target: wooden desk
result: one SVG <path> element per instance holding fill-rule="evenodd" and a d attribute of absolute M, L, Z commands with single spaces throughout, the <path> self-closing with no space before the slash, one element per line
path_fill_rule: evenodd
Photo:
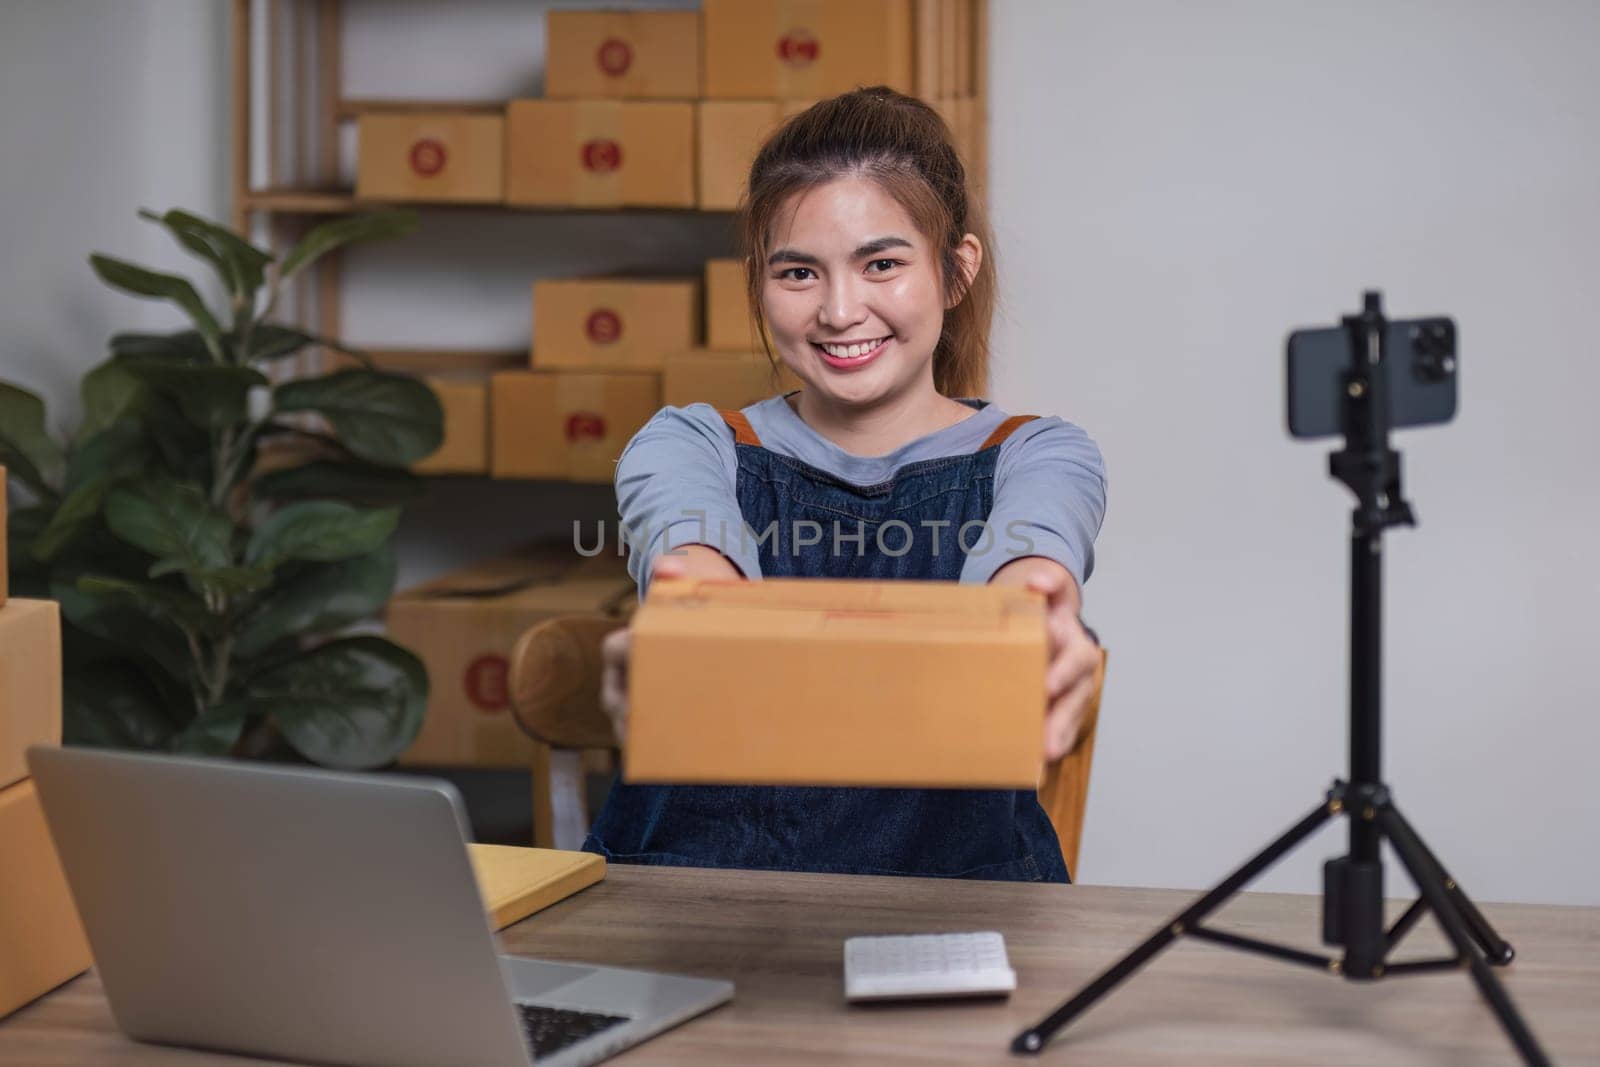
<path fill-rule="evenodd" d="M 619 1064 L 980 1063 L 1081 1065 L 1138 1063 L 1509 1064 L 1516 1057 L 1465 973 L 1420 974 L 1360 985 L 1202 943 L 1184 942 L 1169 950 L 1068 1029 L 1040 1061 L 1010 1056 L 1009 1040 L 1188 902 L 1187 892 L 612 866 L 604 882 L 503 932 L 505 950 L 557 960 L 586 961 L 730 978 L 739 986 L 733 1003 L 620 1056 Z M 1500 975 L 1556 1063 L 1600 1063 L 1600 909 L 1486 905 L 1484 911 L 1518 950 L 1518 961 Z M 1008 1001 L 849 1007 L 842 1000 L 842 941 L 857 934 L 989 929 L 1003 931 L 1020 987 Z M 98 980 L 90 973 L 0 1023 L 0 1067 L 100 1064 L 239 1065 L 236 1058 L 131 1043 L 114 1030 Z M 1316 948 L 1319 904 L 1314 897 L 1246 894 L 1221 914 L 1215 925 Z M 1445 943 L 1427 920 L 1407 940 L 1407 955 L 1438 955 Z"/>

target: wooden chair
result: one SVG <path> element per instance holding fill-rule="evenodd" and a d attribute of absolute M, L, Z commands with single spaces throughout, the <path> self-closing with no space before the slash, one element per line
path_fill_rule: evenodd
<path fill-rule="evenodd" d="M 610 721 L 599 705 L 602 670 L 600 647 L 603 636 L 625 624 L 625 620 L 603 615 L 577 615 L 548 620 L 533 627 L 518 640 L 510 658 L 509 693 L 512 712 L 521 726 L 537 743 L 533 765 L 534 845 L 551 848 L 553 841 L 552 813 L 553 807 L 552 756 L 554 750 L 617 751 Z M 1045 767 L 1038 798 L 1054 825 L 1069 872 L 1076 876 L 1107 655 L 1102 651 L 1093 692 L 1077 745 L 1069 754 Z"/>

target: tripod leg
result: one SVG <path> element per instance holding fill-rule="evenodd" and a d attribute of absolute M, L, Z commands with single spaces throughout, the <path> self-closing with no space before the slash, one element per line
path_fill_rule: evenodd
<path fill-rule="evenodd" d="M 1391 815 L 1407 830 L 1437 874 L 1446 893 L 1460 914 L 1471 936 L 1482 949 L 1491 964 L 1502 965 L 1510 963 L 1515 955 L 1513 947 L 1499 936 L 1497 932 L 1442 865 L 1426 843 L 1398 810 L 1391 805 L 1389 809 Z"/>
<path fill-rule="evenodd" d="M 1402 817 L 1389 804 L 1377 807 L 1376 817 L 1379 825 L 1394 847 L 1402 862 L 1418 885 L 1425 900 L 1459 954 L 1465 960 L 1482 995 L 1494 1011 L 1506 1033 L 1527 1064 L 1546 1065 L 1549 1061 L 1492 970 L 1475 948 L 1467 924 L 1446 888 L 1441 869 Z"/>
<path fill-rule="evenodd" d="M 1203 919 L 1271 864 L 1321 826 L 1338 809 L 1339 801 L 1331 799 L 1324 802 L 1168 924 L 1100 975 L 1043 1021 L 1018 1035 L 1012 1043 L 1012 1052 L 1038 1053 L 1056 1033 L 1150 959 Z"/>

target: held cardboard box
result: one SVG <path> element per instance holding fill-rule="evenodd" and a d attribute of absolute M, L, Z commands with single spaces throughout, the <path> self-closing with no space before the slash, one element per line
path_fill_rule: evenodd
<path fill-rule="evenodd" d="M 613 613 L 637 595 L 623 560 L 610 550 L 586 559 L 568 542 L 534 546 L 522 553 L 496 558 L 395 595 L 387 607 L 388 636 L 417 654 L 427 667 L 430 683 L 428 708 L 421 731 L 399 762 L 410 764 L 527 768 L 533 757 L 533 742 L 521 731 L 510 712 L 508 700 L 508 656 L 517 639 L 533 624 L 554 616 L 590 612 Z"/>
<path fill-rule="evenodd" d="M 913 92 L 913 62 L 911 0 L 702 0 L 703 97 L 715 99 L 824 98 L 867 85 L 885 85 L 905 93 Z"/>
<path fill-rule="evenodd" d="M 58 604 L 54 601 L 13 598 L 0 608 L 0 787 L 8 786 L 26 777 L 25 749 L 34 744 L 59 744 L 61 736 L 62 716 L 61 638 Z"/>
<path fill-rule="evenodd" d="M 489 203 L 502 201 L 504 188 L 504 121 L 501 115 L 451 112 L 420 112 L 361 115 L 358 121 L 357 199 Z"/>
<path fill-rule="evenodd" d="M 800 383 L 786 367 L 773 368 L 764 353 L 712 351 L 705 349 L 695 349 L 669 356 L 663 374 L 663 405 L 679 407 L 702 401 L 722 410 L 738 410 L 760 401 L 800 387 Z"/>
<path fill-rule="evenodd" d="M 625 778 L 632 782 L 1035 789 L 1040 775 L 1046 643 L 1043 599 L 1027 590 L 946 582 L 795 579 L 654 582 L 633 618 Z"/>
<path fill-rule="evenodd" d="M 699 95 L 700 67 L 699 15 L 691 11 L 550 11 L 547 16 L 545 98 L 575 98 L 694 99 Z"/>
<path fill-rule="evenodd" d="M 494 375 L 491 384 L 491 475 L 497 478 L 528 478 L 611 484 L 617 461 L 629 440 L 660 408 L 660 378 L 655 373 L 505 372 Z"/>
<path fill-rule="evenodd" d="M 635 206 L 675 208 L 694 206 L 694 105 L 689 102 L 514 100 L 507 104 L 506 201 L 513 205 L 599 207 Z"/>
<path fill-rule="evenodd" d="M 666 354 L 695 345 L 699 334 L 700 283 L 693 279 L 615 279 L 550 279 L 533 283 L 532 365 L 538 369 L 627 370 L 660 370 Z"/>
<path fill-rule="evenodd" d="M 750 101 L 702 100 L 697 105 L 697 154 L 698 206 L 703 210 L 734 210 L 744 194 L 751 166 L 761 145 L 787 119 L 811 106 L 813 99 L 783 101 L 763 100 Z"/>
<path fill-rule="evenodd" d="M 55 850 L 33 781 L 24 780 L 0 790 L 0 1019 L 89 968 L 92 962 L 90 950 Z"/>
<path fill-rule="evenodd" d="M 425 474 L 483 474 L 488 472 L 489 437 L 488 432 L 489 381 L 487 377 L 434 375 L 427 378 L 426 382 L 439 399 L 444 413 L 444 439 L 436 451 L 413 465 L 414 472 Z"/>

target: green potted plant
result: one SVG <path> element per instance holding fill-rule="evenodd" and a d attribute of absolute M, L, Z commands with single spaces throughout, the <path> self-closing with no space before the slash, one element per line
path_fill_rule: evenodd
<path fill-rule="evenodd" d="M 74 743 L 218 754 L 297 756 L 328 767 L 375 767 L 389 762 L 415 738 L 426 706 L 427 676 L 418 658 L 384 638 L 347 632 L 386 603 L 395 581 L 394 532 L 401 503 L 421 488 L 407 468 L 440 445 L 443 417 L 436 397 L 420 380 L 374 369 L 360 354 L 273 320 L 280 292 L 297 274 L 332 249 L 354 242 L 399 236 L 416 226 L 413 213 L 392 212 L 342 218 L 316 227 L 279 259 L 226 228 L 181 210 L 140 214 L 161 226 L 219 276 L 229 307 L 215 314 L 189 280 L 98 254 L 89 259 L 100 280 L 126 293 L 174 302 L 192 327 L 172 334 L 120 334 L 110 340 L 110 356 L 82 380 L 83 421 L 65 443 L 51 437 L 39 396 L 0 381 L 0 460 L 28 502 L 12 511 L 8 532 L 15 593 L 58 599 L 63 615 L 64 737 Z M 273 384 L 263 370 L 311 345 L 323 345 L 355 356 L 356 367 Z"/>

